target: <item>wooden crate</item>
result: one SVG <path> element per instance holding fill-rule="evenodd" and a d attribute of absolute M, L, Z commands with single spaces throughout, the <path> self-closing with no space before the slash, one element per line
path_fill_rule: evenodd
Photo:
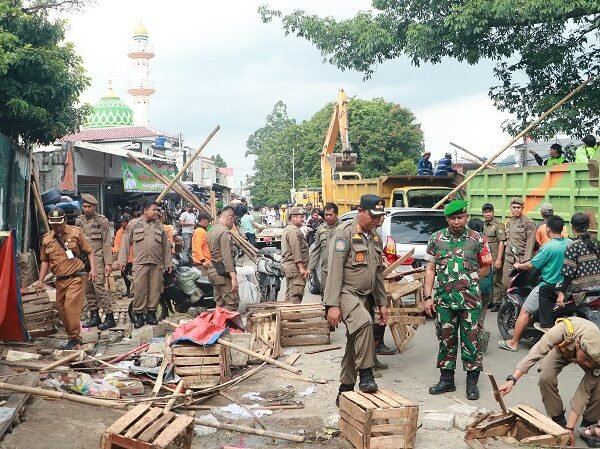
<path fill-rule="evenodd" d="M 323 305 L 319 304 L 294 304 L 278 308 L 281 317 L 280 336 L 281 346 L 285 347 L 315 345 L 324 345 L 330 343 L 330 332 L 329 325 L 325 318 L 325 309 Z"/>
<path fill-rule="evenodd" d="M 391 390 L 380 390 L 373 394 L 358 392 L 344 392 L 340 398 L 340 416 L 339 425 L 342 436 L 356 449 L 379 449 L 390 448 L 407 449 L 414 448 L 418 417 L 418 405 Z"/>
<path fill-rule="evenodd" d="M 497 439 L 511 444 L 528 445 L 546 445 L 556 447 L 564 447 L 568 444 L 569 432 L 533 407 L 524 404 L 520 404 L 509 409 L 507 413 L 487 413 L 481 416 L 467 429 L 464 439 L 468 446 L 474 449 L 482 449 L 487 448 L 488 440 Z"/>
<path fill-rule="evenodd" d="M 178 415 L 172 412 L 164 412 L 162 408 L 155 408 L 148 405 L 140 404 L 128 412 L 110 426 L 103 434 L 100 445 L 100 449 L 161 449 L 168 448 L 191 449 L 194 418 L 186 415 Z"/>
<path fill-rule="evenodd" d="M 277 358 L 281 355 L 280 334 L 280 316 L 277 309 L 255 312 L 248 315 L 246 328 L 251 334 L 250 349 L 262 355 L 269 356 L 273 358 Z M 248 363 L 262 363 L 262 361 L 253 357 L 249 357 Z"/>
<path fill-rule="evenodd" d="M 208 346 L 186 345 L 178 344 L 171 347 L 173 362 L 175 366 L 175 373 L 183 379 L 185 389 L 199 389 L 214 386 L 230 379 L 230 354 L 228 348 L 219 344 Z"/>
<path fill-rule="evenodd" d="M 21 296 L 21 300 L 22 304 L 26 327 L 30 336 L 33 338 L 55 334 L 57 331 L 55 324 L 55 320 L 57 313 L 47 293 L 36 294 L 35 289 L 28 289 L 26 293 Z"/>

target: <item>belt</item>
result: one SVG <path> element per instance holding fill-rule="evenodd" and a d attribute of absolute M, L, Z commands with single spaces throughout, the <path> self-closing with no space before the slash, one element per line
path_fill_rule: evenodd
<path fill-rule="evenodd" d="M 81 272 L 76 272 L 72 274 L 63 276 L 60 276 L 56 278 L 57 281 L 62 280 L 70 279 L 76 277 L 87 275 L 88 273 L 84 271 L 79 271 Z"/>

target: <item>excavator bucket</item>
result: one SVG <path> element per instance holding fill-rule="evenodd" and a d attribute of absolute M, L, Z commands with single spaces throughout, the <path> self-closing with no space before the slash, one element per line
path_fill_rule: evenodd
<path fill-rule="evenodd" d="M 356 168 L 357 162 L 357 153 L 333 153 L 335 160 L 335 171 L 352 171 Z"/>

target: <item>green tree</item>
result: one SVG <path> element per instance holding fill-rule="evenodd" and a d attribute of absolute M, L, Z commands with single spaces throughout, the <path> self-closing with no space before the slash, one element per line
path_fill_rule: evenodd
<path fill-rule="evenodd" d="M 211 156 L 211 160 L 214 162 L 216 167 L 222 168 L 227 167 L 227 164 L 220 154 L 215 155 Z"/>
<path fill-rule="evenodd" d="M 416 67 L 424 63 L 438 63 L 447 57 L 473 64 L 485 59 L 498 61 L 493 73 L 500 83 L 490 88 L 489 94 L 498 109 L 512 114 L 516 119 L 505 122 L 505 129 L 514 135 L 527 125 L 532 118 L 541 114 L 591 74 L 597 73 L 600 66 L 600 2 L 593 0 L 566 1 L 562 0 L 442 0 L 433 2 L 424 0 L 372 0 L 372 11 L 364 11 L 349 19 L 337 20 L 331 17 L 323 18 L 298 10 L 286 15 L 265 6 L 258 8 L 264 23 L 281 17 L 285 33 L 307 39 L 319 49 L 325 61 L 343 70 L 352 69 L 363 72 L 366 78 L 372 77 L 376 65 L 406 55 Z M 600 131 L 600 82 L 589 86 L 536 130 L 534 136 L 552 136 L 561 132 L 579 135 Z"/>
<path fill-rule="evenodd" d="M 413 175 L 417 175 L 416 162 L 412 159 L 406 159 L 395 166 L 390 169 L 388 174 L 392 176 Z"/>
<path fill-rule="evenodd" d="M 256 156 L 251 192 L 255 203 L 272 205 L 288 202 L 292 185 L 292 154 L 294 158 L 296 188 L 311 187 L 319 187 L 321 183 L 320 155 L 333 110 L 333 103 L 327 104 L 307 120 L 299 124 L 288 116 L 286 106 L 280 101 L 275 106 L 272 113 L 267 117 L 266 125 L 258 130 L 248 139 L 246 155 Z M 369 101 L 353 98 L 348 102 L 349 139 L 352 150 L 358 154 L 357 170 L 366 178 L 388 174 L 390 167 L 394 167 L 406 160 L 414 167 L 414 160 L 423 150 L 423 136 L 422 131 L 413 114 L 407 109 L 379 98 Z M 336 151 L 341 151 L 341 145 L 338 138 Z"/>
<path fill-rule="evenodd" d="M 60 9 L 85 4 L 79 1 L 56 1 L 42 0 L 30 2 L 22 2 L 18 0 L 0 0 L 0 132 L 14 139 L 21 139 L 27 143 L 49 144 L 68 133 L 76 131 L 90 110 L 89 105 L 79 105 L 79 95 L 90 85 L 81 58 L 76 54 L 73 44 L 64 42 L 66 22 L 55 18 L 55 12 Z"/>

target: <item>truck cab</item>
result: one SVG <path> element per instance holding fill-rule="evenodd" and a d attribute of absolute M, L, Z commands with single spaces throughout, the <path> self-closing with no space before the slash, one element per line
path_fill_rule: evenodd
<path fill-rule="evenodd" d="M 424 186 L 414 187 L 407 186 L 393 189 L 389 201 L 388 207 L 432 208 L 436 204 L 452 191 L 452 188 L 448 187 L 428 187 Z M 462 194 L 459 192 L 454 195 L 454 199 L 463 199 Z"/>

